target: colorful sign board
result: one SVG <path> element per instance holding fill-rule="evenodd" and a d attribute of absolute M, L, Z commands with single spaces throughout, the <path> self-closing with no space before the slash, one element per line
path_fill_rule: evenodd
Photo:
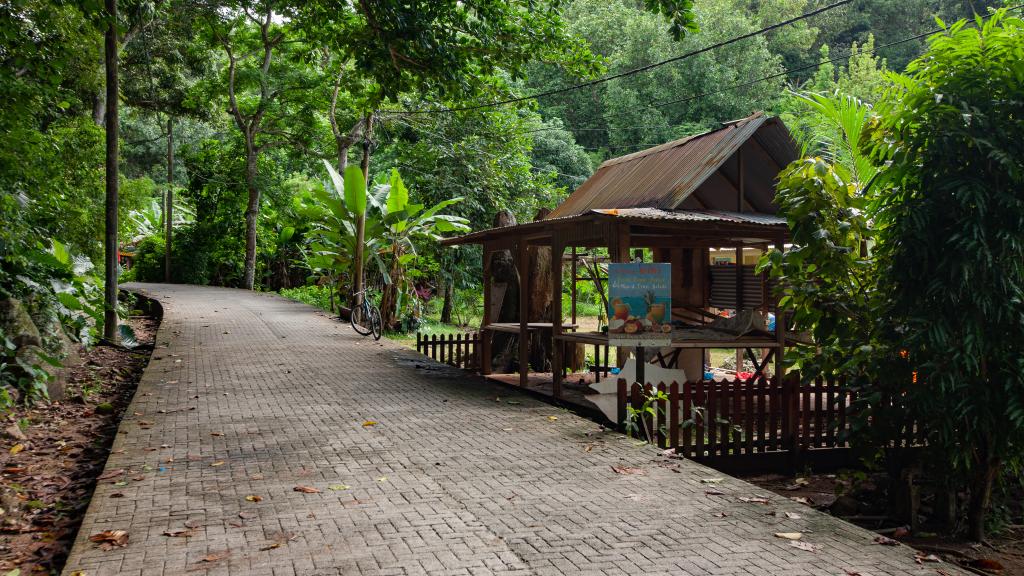
<path fill-rule="evenodd" d="M 609 317 L 609 346 L 669 346 L 671 338 L 671 265 L 667 263 L 613 263 L 608 265 Z"/>

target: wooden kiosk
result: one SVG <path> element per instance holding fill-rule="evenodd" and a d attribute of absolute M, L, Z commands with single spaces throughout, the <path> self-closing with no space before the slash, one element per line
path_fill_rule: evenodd
<path fill-rule="evenodd" d="M 784 219 L 775 216 L 774 189 L 779 172 L 797 157 L 796 146 L 782 121 L 759 113 L 724 125 L 719 129 L 604 162 L 594 175 L 543 220 L 508 227 L 487 229 L 444 241 L 448 245 L 475 243 L 483 246 L 484 311 L 480 360 L 481 373 L 491 373 L 491 338 L 496 331 L 518 333 L 520 383 L 525 386 L 528 376 L 527 349 L 530 331 L 550 332 L 554 397 L 561 397 L 564 342 L 600 346 L 607 343 L 607 334 L 578 331 L 575 322 L 563 318 L 563 272 L 566 250 L 572 250 L 573 283 L 578 253 L 599 247 L 606 248 L 611 262 L 630 262 L 633 249 L 647 248 L 653 261 L 672 263 L 672 318 L 691 327 L 673 330 L 671 347 L 682 349 L 678 363 L 690 374 L 703 375 L 704 348 L 767 349 L 773 351 L 776 375 L 782 373 L 781 352 L 785 344 L 784 320 L 778 314 L 775 335 L 730 338 L 705 327 L 714 309 L 775 311 L 766 277 L 755 276 L 752 265 L 742 265 L 744 255 L 763 251 L 772 246 L 782 249 L 789 233 Z M 552 301 L 550 322 L 529 322 L 523 312 L 518 323 L 492 323 L 491 260 L 496 251 L 510 251 L 525 286 L 529 248 L 539 246 L 551 248 Z M 712 267 L 710 251 L 723 248 L 734 249 L 738 264 Z M 529 309 L 529 289 L 519 290 L 519 311 Z M 573 309 L 577 290 L 572 290 Z"/>

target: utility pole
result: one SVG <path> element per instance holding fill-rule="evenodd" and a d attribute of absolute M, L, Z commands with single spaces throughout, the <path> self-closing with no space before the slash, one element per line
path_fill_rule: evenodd
<path fill-rule="evenodd" d="M 115 342 L 118 331 L 118 281 L 119 259 L 118 230 L 118 205 L 119 201 L 118 160 L 119 153 L 118 132 L 118 57 L 117 4 L 116 0 L 105 0 L 106 13 L 109 20 L 105 38 L 106 107 L 105 122 L 106 149 L 105 168 L 105 251 L 104 338 L 110 342 Z"/>

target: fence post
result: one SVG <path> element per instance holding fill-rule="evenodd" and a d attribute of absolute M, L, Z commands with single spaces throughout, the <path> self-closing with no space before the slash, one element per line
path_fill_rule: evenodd
<path fill-rule="evenodd" d="M 617 409 L 617 420 L 616 425 L 620 431 L 625 431 L 625 426 L 627 410 L 627 385 L 625 380 L 620 378 L 617 382 L 617 400 L 618 404 Z"/>

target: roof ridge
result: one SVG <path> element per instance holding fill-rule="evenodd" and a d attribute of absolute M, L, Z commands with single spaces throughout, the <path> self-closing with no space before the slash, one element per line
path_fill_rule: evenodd
<path fill-rule="evenodd" d="M 734 129 L 747 122 L 755 120 L 765 115 L 762 111 L 757 111 L 746 117 L 730 121 L 722 122 L 720 127 L 697 134 L 692 135 L 668 142 L 649 148 L 606 160 L 599 166 L 597 170 L 622 163 L 631 161 L 672 148 L 683 145 L 693 140 L 711 135 L 718 132 L 729 129 Z"/>

